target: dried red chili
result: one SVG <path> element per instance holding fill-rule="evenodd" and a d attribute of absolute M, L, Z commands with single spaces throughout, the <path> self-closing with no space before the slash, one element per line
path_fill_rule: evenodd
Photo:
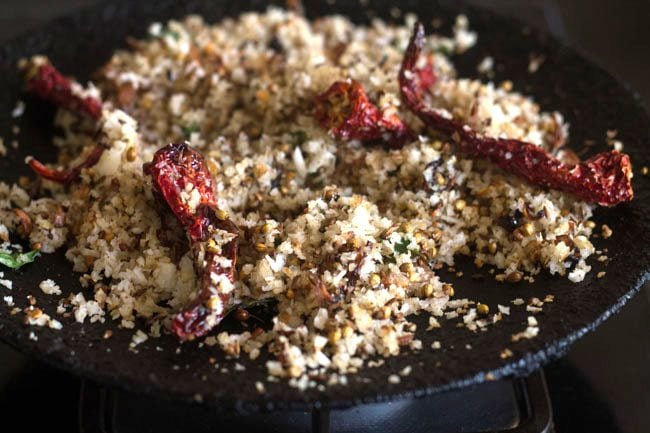
<path fill-rule="evenodd" d="M 144 172 L 152 178 L 154 191 L 159 194 L 185 229 L 191 245 L 200 282 L 200 291 L 195 301 L 173 318 L 172 329 L 180 339 L 186 340 L 204 335 L 221 321 L 226 313 L 226 307 L 235 277 L 235 266 L 238 250 L 239 230 L 217 206 L 212 179 L 202 156 L 185 144 L 171 144 L 155 152 L 153 161 L 144 165 Z M 188 199 L 198 192 L 199 202 Z"/>
<path fill-rule="evenodd" d="M 393 145 L 400 145 L 412 137 L 411 131 L 396 113 L 380 109 L 370 101 L 363 87 L 358 81 L 339 81 L 332 84 L 329 89 L 317 97 L 315 101 L 315 117 L 323 127 L 327 129 L 337 138 L 345 140 L 355 139 L 368 142 L 383 140 Z"/>
<path fill-rule="evenodd" d="M 27 90 L 32 93 L 41 98 L 63 108 L 80 115 L 85 115 L 97 121 L 101 117 L 102 107 L 102 102 L 94 97 L 81 95 L 79 91 L 74 88 L 72 81 L 65 77 L 48 61 L 37 58 L 29 62 L 27 69 Z"/>
<path fill-rule="evenodd" d="M 27 65 L 27 90 L 45 100 L 79 115 L 87 116 L 94 120 L 99 120 L 102 113 L 102 102 L 94 97 L 80 95 L 78 90 L 75 90 L 75 83 L 65 77 L 48 61 L 41 58 L 34 58 Z M 65 170 L 57 170 L 49 168 L 32 157 L 28 157 L 26 161 L 32 170 L 42 177 L 55 182 L 66 184 L 72 183 L 78 179 L 83 169 L 94 166 L 99 160 L 104 150 L 104 146 L 96 145 L 82 162 L 76 166 Z"/>
<path fill-rule="evenodd" d="M 541 148 L 533 144 L 517 140 L 486 137 L 481 136 L 467 126 L 429 107 L 424 101 L 421 90 L 422 86 L 420 75 L 415 72 L 415 65 L 424 43 L 424 29 L 420 23 L 416 23 L 414 31 L 406 51 L 399 75 L 399 86 L 405 104 L 429 127 L 454 139 L 460 152 L 470 157 L 486 159 L 508 172 L 523 178 L 533 184 L 572 193 L 582 199 L 605 206 L 611 206 L 633 199 L 631 180 L 632 174 L 629 156 L 615 151 L 600 153 L 582 162 L 572 165 L 565 164 Z"/>
<path fill-rule="evenodd" d="M 83 169 L 94 166 L 99 160 L 105 149 L 103 146 L 99 145 L 94 147 L 81 163 L 74 167 L 62 170 L 51 169 L 32 157 L 28 157 L 26 161 L 30 168 L 40 176 L 46 179 L 59 183 L 66 184 L 70 184 L 78 179 Z"/>

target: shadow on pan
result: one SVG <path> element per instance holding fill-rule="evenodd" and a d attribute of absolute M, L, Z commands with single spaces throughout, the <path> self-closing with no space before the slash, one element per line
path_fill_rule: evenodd
<path fill-rule="evenodd" d="M 0 338 L 17 348 L 51 364 L 99 382 L 168 399 L 191 401 L 199 394 L 204 403 L 220 409 L 247 411 L 320 407 L 344 407 L 363 402 L 376 402 L 423 395 L 509 375 L 525 375 L 564 353 L 569 345 L 621 308 L 648 278 L 650 258 L 650 179 L 639 174 L 639 167 L 650 164 L 650 122 L 635 97 L 611 76 L 545 35 L 523 28 L 521 24 L 477 9 L 462 9 L 433 2 L 406 1 L 401 10 L 416 12 L 426 24 L 435 18 L 443 20 L 442 32 L 449 32 L 457 12 L 467 13 L 472 28 L 480 33 L 478 46 L 453 59 L 461 76 L 475 76 L 476 65 L 488 54 L 496 58 L 495 81 L 510 79 L 517 90 L 533 95 L 543 108 L 561 111 L 571 124 L 571 146 L 580 148 L 585 139 L 596 139 L 592 152 L 603 151 L 606 129 L 617 129 L 635 166 L 635 201 L 612 209 L 599 209 L 595 219 L 612 227 L 615 233 L 608 241 L 596 240 L 596 248 L 608 248 L 608 264 L 593 263 L 595 270 L 606 269 L 606 277 L 597 280 L 593 271 L 578 285 L 542 272 L 533 284 L 500 285 L 487 278 L 479 280 L 468 277 L 476 273 L 470 261 L 460 259 L 458 267 L 467 277 L 455 278 L 456 294 L 493 305 L 509 303 L 513 299 L 555 295 L 555 303 L 545 305 L 538 338 L 511 344 L 511 335 L 524 329 L 527 315 L 523 308 L 513 309 L 511 316 L 487 332 L 476 334 L 445 324 L 438 332 L 418 334 L 427 349 L 434 339 L 446 342 L 442 350 L 410 353 L 388 359 L 384 366 L 365 370 L 349 377 L 349 385 L 297 392 L 284 382 L 267 384 L 264 355 L 254 362 L 246 359 L 237 360 L 247 368 L 244 372 L 233 371 L 234 363 L 216 349 L 200 348 L 194 343 L 180 345 L 172 335 L 150 340 L 139 346 L 137 355 L 127 350 L 132 331 L 117 328 L 113 322 L 103 326 L 65 322 L 62 331 L 28 328 L 22 324 L 21 315 L 11 316 L 8 308 L 0 307 Z M 8 137 L 15 122 L 21 127 L 20 148 L 0 161 L 0 180 L 11 181 L 29 173 L 22 161 L 29 153 L 53 160 L 51 112 L 34 104 L 18 122 L 8 116 L 20 95 L 22 80 L 15 67 L 18 58 L 37 53 L 47 54 L 60 69 L 83 79 L 107 60 L 114 49 L 125 46 L 126 36 L 143 36 L 150 22 L 182 17 L 188 13 L 200 13 L 209 23 L 248 10 L 264 10 L 267 3 L 257 1 L 227 2 L 201 1 L 177 2 L 168 0 L 135 2 L 117 1 L 106 3 L 49 24 L 0 48 L 0 69 L 5 85 L 0 101 L 0 135 Z M 83 291 L 62 253 L 39 257 L 37 264 L 7 274 L 14 282 L 13 297 L 23 301 L 28 294 L 38 294 L 38 282 L 51 277 L 69 291 Z M 308 16 L 341 13 L 362 24 L 377 16 L 390 20 L 390 2 L 376 1 L 365 7 L 348 1 L 343 4 L 307 3 Z M 532 76 L 527 71 L 530 52 L 547 56 L 542 69 Z M 413 372 L 398 384 L 388 384 L 387 376 L 410 365 Z M 54 312 L 57 300 L 41 296 L 38 303 L 47 312 Z M 213 355 L 230 373 L 221 373 L 207 361 Z M 515 355 L 503 361 L 498 353 L 507 346 Z M 266 383 L 267 393 L 259 394 L 254 386 L 258 380 Z M 102 338 L 105 328 L 113 328 L 113 337 L 107 341 Z M 418 329 L 425 330 L 427 317 L 421 316 Z M 36 332 L 39 341 L 28 339 L 29 332 Z"/>

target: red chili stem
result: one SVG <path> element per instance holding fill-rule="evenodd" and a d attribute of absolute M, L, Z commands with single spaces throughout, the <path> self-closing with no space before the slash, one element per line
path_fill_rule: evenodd
<path fill-rule="evenodd" d="M 157 151 L 152 162 L 145 164 L 143 168 L 145 174 L 151 176 L 155 192 L 159 194 L 185 229 L 195 258 L 195 267 L 200 279 L 200 289 L 196 299 L 174 317 L 171 327 L 174 333 L 182 340 L 190 340 L 204 335 L 220 322 L 227 312 L 226 308 L 230 295 L 219 290 L 219 276 L 225 276 L 231 284 L 235 279 L 235 265 L 238 252 L 239 229 L 217 207 L 211 176 L 201 154 L 193 150 L 185 144 L 172 144 Z M 215 237 L 225 232 L 232 236 L 231 240 L 215 250 Z M 190 205 L 188 198 L 199 192 L 199 203 Z M 224 264 L 223 257 L 230 260 L 228 265 Z"/>
<path fill-rule="evenodd" d="M 96 145 L 81 163 L 71 168 L 60 170 L 49 168 L 37 160 L 32 157 L 28 157 L 27 163 L 33 171 L 43 178 L 59 183 L 67 185 L 77 180 L 80 175 L 82 170 L 93 166 L 98 162 L 105 149 L 104 146 Z"/>
<path fill-rule="evenodd" d="M 74 113 L 87 116 L 94 120 L 100 120 L 102 109 L 102 102 L 94 97 L 79 95 L 73 88 L 72 82 L 64 76 L 49 62 L 40 64 L 33 63 L 28 71 L 29 76 L 27 80 L 27 90 L 40 98 L 52 103 L 57 106 L 64 108 Z"/>
<path fill-rule="evenodd" d="M 424 101 L 414 68 L 425 41 L 424 29 L 421 23 L 417 23 L 405 54 L 399 76 L 400 91 L 405 104 L 429 127 L 454 139 L 460 152 L 472 158 L 486 159 L 508 172 L 523 178 L 533 184 L 571 193 L 582 199 L 604 206 L 613 206 L 619 203 L 631 200 L 633 196 L 631 181 L 632 174 L 629 156 L 615 151 L 600 153 L 584 161 L 574 165 L 565 164 L 538 146 L 520 140 L 483 137 L 469 127 L 430 108 Z"/>

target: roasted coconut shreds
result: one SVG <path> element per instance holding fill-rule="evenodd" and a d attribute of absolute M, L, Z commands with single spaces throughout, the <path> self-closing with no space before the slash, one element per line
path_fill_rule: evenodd
<path fill-rule="evenodd" d="M 36 56 L 28 61 L 23 66 L 27 75 L 27 91 L 59 108 L 63 108 L 81 116 L 86 116 L 97 122 L 102 118 L 102 101 L 96 98 L 81 94 L 81 86 L 65 77 L 45 58 Z M 68 169 L 60 170 L 49 168 L 39 161 L 29 156 L 26 161 L 30 168 L 41 177 L 58 183 L 67 184 L 71 183 L 78 179 L 83 169 L 94 166 L 99 160 L 105 148 L 100 145 L 96 145 L 79 164 Z"/>
<path fill-rule="evenodd" d="M 204 335 L 220 322 L 226 314 L 226 308 L 233 286 L 239 239 L 239 230 L 228 218 L 226 213 L 217 207 L 212 178 L 201 154 L 191 149 L 185 144 L 176 144 L 172 143 L 156 152 L 152 162 L 145 164 L 143 168 L 145 174 L 151 176 L 155 193 L 159 194 L 184 228 L 190 243 L 200 284 L 199 293 L 193 303 L 175 316 L 172 323 L 172 329 L 181 340 L 188 340 Z"/>
<path fill-rule="evenodd" d="M 584 200 L 604 206 L 613 206 L 633 199 L 633 192 L 631 184 L 632 172 L 629 156 L 615 151 L 601 153 L 574 165 L 565 164 L 538 146 L 519 140 L 488 137 L 481 136 L 469 127 L 427 106 L 422 93 L 422 84 L 418 83 L 415 65 L 425 42 L 424 28 L 421 23 L 416 23 L 399 74 L 399 84 L 402 98 L 408 107 L 430 128 L 453 138 L 459 152 L 473 158 L 487 159 L 502 169 L 525 179 L 532 184 L 568 192 Z"/>

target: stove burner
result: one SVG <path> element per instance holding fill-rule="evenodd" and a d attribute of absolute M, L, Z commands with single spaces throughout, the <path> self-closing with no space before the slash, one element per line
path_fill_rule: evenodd
<path fill-rule="evenodd" d="M 79 411 L 79 427 L 81 433 L 143 433 L 148 432 L 163 433 L 185 431 L 197 433 L 238 431 L 249 432 L 301 432 L 310 431 L 316 433 L 342 432 L 349 433 L 378 432 L 400 432 L 417 433 L 422 432 L 469 433 L 490 431 L 516 433 L 552 433 L 552 409 L 543 372 L 539 371 L 527 378 L 488 382 L 461 389 L 415 399 L 406 399 L 393 402 L 367 404 L 343 410 L 318 409 L 311 412 L 289 411 L 251 414 L 223 413 L 195 405 L 183 405 L 105 388 L 88 381 L 82 382 Z"/>

